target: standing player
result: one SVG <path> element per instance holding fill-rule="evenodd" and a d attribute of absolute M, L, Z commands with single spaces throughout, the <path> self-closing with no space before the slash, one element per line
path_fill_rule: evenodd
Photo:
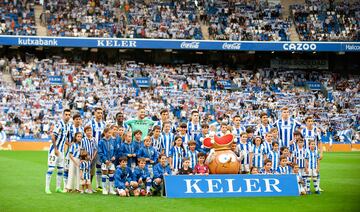
<path fill-rule="evenodd" d="M 98 146 L 96 143 L 95 138 L 92 137 L 92 130 L 90 126 L 85 126 L 84 131 L 85 135 L 82 140 L 81 143 L 81 148 L 85 150 L 86 151 L 88 156 L 90 159 L 91 168 L 90 171 L 90 183 L 95 173 L 95 169 L 97 154 L 97 150 Z"/>
<path fill-rule="evenodd" d="M 68 133 L 68 123 L 71 117 L 71 113 L 69 109 L 64 109 L 63 114 L 62 120 L 60 120 L 56 125 L 53 132 L 52 137 L 52 142 L 49 150 L 48 157 L 48 170 L 46 176 L 46 184 L 45 191 L 47 194 L 51 194 L 50 188 L 51 178 L 52 174 L 56 166 L 57 170 L 56 191 L 62 193 L 61 184 L 63 176 L 64 158 L 64 148 L 66 140 L 66 137 Z"/>
<path fill-rule="evenodd" d="M 161 130 L 160 126 L 157 125 L 153 127 L 152 135 L 151 138 L 152 144 L 156 151 L 160 154 L 162 151 L 162 143 L 163 143 L 161 135 Z"/>
<path fill-rule="evenodd" d="M 149 132 L 149 130 L 155 123 L 155 122 L 146 117 L 146 113 L 145 108 L 141 107 L 138 110 L 138 115 L 137 119 L 131 119 L 126 121 L 125 124 L 129 126 L 131 128 L 132 132 L 139 130 L 143 133 L 142 134 L 141 140 L 143 140 L 145 136 L 147 136 Z"/>
<path fill-rule="evenodd" d="M 116 125 L 120 128 L 127 129 L 128 126 L 125 124 L 124 120 L 124 116 L 123 112 L 118 112 L 115 117 L 116 117 Z"/>
<path fill-rule="evenodd" d="M 182 144 L 184 148 L 187 148 L 188 144 L 189 141 L 192 140 L 190 134 L 187 133 L 187 124 L 185 123 L 181 123 L 179 127 L 179 133 L 177 135 L 181 137 L 182 141 Z"/>
<path fill-rule="evenodd" d="M 264 164 L 265 153 L 264 148 L 262 144 L 263 144 L 262 139 L 260 136 L 256 136 L 258 137 L 255 137 L 254 142 L 252 147 L 252 151 L 250 153 L 250 157 L 252 162 L 251 165 L 250 163 L 251 167 L 255 167 L 259 169 L 258 170 L 262 169 Z"/>
<path fill-rule="evenodd" d="M 233 118 L 233 129 L 232 133 L 233 133 L 236 139 L 236 143 L 239 144 L 240 142 L 240 136 L 241 138 L 240 134 L 243 132 L 247 132 L 246 131 L 245 127 L 243 127 L 239 124 L 241 124 L 241 117 L 239 115 L 235 115 Z"/>
<path fill-rule="evenodd" d="M 91 126 L 92 131 L 93 135 L 92 135 L 96 142 L 97 147 L 99 143 L 102 137 L 103 136 L 101 136 L 104 130 L 106 125 L 104 120 L 103 119 L 103 109 L 101 108 L 95 108 L 94 111 L 94 117 L 87 125 Z M 101 183 L 101 162 L 99 161 L 99 157 L 97 157 L 94 162 L 95 163 L 96 171 L 96 186 L 97 190 L 101 191 L 102 190 Z"/>
<path fill-rule="evenodd" d="M 203 140 L 210 135 L 208 135 L 209 131 L 209 125 L 205 123 L 203 123 L 201 127 L 201 133 L 195 138 L 196 144 L 196 150 L 205 154 L 206 156 L 209 153 L 210 149 L 208 148 L 204 148 L 203 144 Z"/>
<path fill-rule="evenodd" d="M 162 142 L 161 149 L 162 149 L 161 153 L 166 155 L 166 157 L 169 157 L 169 153 L 173 145 L 174 139 L 174 135 L 171 131 L 171 123 L 169 122 L 164 122 L 163 125 L 163 131 L 161 135 Z"/>
<path fill-rule="evenodd" d="M 98 152 L 101 164 L 102 176 L 102 184 L 103 188 L 102 193 L 106 195 L 109 193 L 112 194 L 117 194 L 114 190 L 114 177 L 115 167 L 113 163 L 114 163 L 115 159 L 115 143 L 111 136 L 112 135 L 112 131 L 110 127 L 108 127 L 104 129 L 104 137 L 100 140 L 98 148 Z"/>
<path fill-rule="evenodd" d="M 187 124 L 187 128 L 188 130 L 187 132 L 190 137 L 190 140 L 194 140 L 201 132 L 201 126 L 199 120 L 200 120 L 199 116 L 199 112 L 197 111 L 192 111 L 191 114 L 191 122 L 190 120 Z"/>
<path fill-rule="evenodd" d="M 320 161 L 323 157 L 323 151 L 321 139 L 320 130 L 316 127 L 314 125 L 314 121 L 312 117 L 310 116 L 309 116 L 305 118 L 305 124 L 306 124 L 305 128 L 303 128 L 301 132 L 303 137 L 304 137 L 305 141 L 304 145 L 306 149 L 309 149 L 309 141 L 311 140 L 315 141 L 315 146 L 316 150 L 320 153 Z M 320 174 L 318 171 L 317 176 L 317 181 L 319 186 L 319 190 L 322 191 L 323 191 L 320 187 Z"/>
<path fill-rule="evenodd" d="M 290 147 L 291 143 L 290 141 L 292 141 L 294 132 L 302 125 L 294 119 L 292 118 L 290 118 L 290 113 L 288 108 L 286 107 L 284 107 L 280 110 L 282 110 L 281 117 L 281 119 L 277 120 L 275 124 L 275 126 L 278 130 L 280 142 L 279 144 L 280 148 L 283 146 Z"/>
<path fill-rule="evenodd" d="M 317 150 L 316 149 L 316 145 L 315 141 L 311 140 L 309 142 L 309 149 L 308 149 L 305 157 L 306 161 L 305 168 L 305 172 L 307 176 L 307 182 L 306 180 L 307 188 L 307 193 L 310 194 L 311 194 L 310 189 L 310 178 L 311 180 L 312 178 L 315 189 L 315 193 L 317 194 L 320 194 L 317 178 L 317 177 L 319 170 L 319 160 L 320 156 Z"/>
<path fill-rule="evenodd" d="M 242 132 L 240 135 L 241 140 L 240 141 L 237 148 L 238 149 L 237 152 L 241 152 L 245 154 L 242 162 L 241 163 L 241 171 L 243 174 L 251 172 L 250 171 L 250 164 L 252 163 L 252 159 L 250 156 L 251 153 L 252 155 L 252 143 L 251 143 L 247 141 L 248 137 L 247 133 L 246 132 Z"/>
<path fill-rule="evenodd" d="M 266 133 L 270 132 L 271 128 L 267 114 L 267 113 L 264 112 L 260 114 L 261 123 L 258 127 L 255 134 L 261 136 L 263 138 L 265 137 Z"/>
<path fill-rule="evenodd" d="M 64 176 L 64 184 L 67 185 L 68 176 L 70 160 L 69 154 L 69 150 L 72 143 L 71 143 L 74 139 L 76 133 L 80 132 L 83 136 L 84 131 L 82 125 L 82 120 L 80 114 L 75 114 L 73 117 L 73 123 L 69 125 L 68 139 L 67 146 L 68 146 L 67 150 L 65 154 Z"/>

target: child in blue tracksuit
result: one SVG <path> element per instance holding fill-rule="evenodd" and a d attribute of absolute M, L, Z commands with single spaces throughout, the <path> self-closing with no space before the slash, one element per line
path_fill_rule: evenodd
<path fill-rule="evenodd" d="M 120 164 L 117 168 L 115 174 L 115 187 L 116 191 L 121 197 L 130 196 L 129 192 L 129 188 L 132 178 L 133 178 L 131 169 L 127 166 L 128 159 L 126 157 L 122 157 L 118 159 Z"/>
<path fill-rule="evenodd" d="M 171 175 L 171 169 L 167 161 L 166 155 L 165 154 L 161 154 L 159 157 L 159 162 L 154 166 L 153 171 L 154 175 L 153 179 L 153 189 L 152 187 L 153 192 L 157 192 L 161 190 L 163 186 L 163 180 L 165 175 Z"/>
<path fill-rule="evenodd" d="M 121 157 L 121 153 L 120 149 L 122 141 L 122 139 L 119 133 L 119 127 L 116 125 L 112 125 L 111 127 L 113 132 L 112 135 L 113 140 L 114 138 L 115 155 L 115 160 L 114 164 L 119 164 L 118 158 L 119 159 Z"/>
<path fill-rule="evenodd" d="M 150 172 L 152 172 L 153 167 L 157 162 L 158 153 L 157 152 L 153 146 L 151 145 L 152 143 L 150 136 L 146 136 L 144 139 L 144 146 L 143 146 L 139 149 L 137 154 L 137 158 L 144 158 L 146 162 L 146 165 Z"/>
<path fill-rule="evenodd" d="M 101 164 L 102 174 L 102 178 L 103 194 L 107 195 L 108 193 L 112 194 L 116 194 L 114 190 L 113 191 L 114 181 L 114 174 L 115 168 L 114 164 L 115 158 L 115 143 L 113 138 L 112 140 L 112 129 L 110 128 L 105 128 L 103 133 L 103 137 L 100 141 L 98 145 L 98 152 L 100 161 L 102 165 Z M 108 186 L 110 188 L 107 188 L 107 184 Z"/>
<path fill-rule="evenodd" d="M 130 131 L 128 131 L 124 136 L 124 141 L 121 145 L 120 150 L 122 158 L 123 157 L 127 157 L 127 164 L 132 170 L 134 169 L 136 165 L 138 146 L 133 140 L 132 142 L 132 135 Z"/>
<path fill-rule="evenodd" d="M 140 158 L 138 164 L 133 173 L 134 188 L 135 186 L 136 188 L 134 191 L 134 195 L 136 196 L 140 196 L 138 195 L 146 196 L 144 195 L 150 196 L 150 191 L 152 179 L 151 179 L 149 170 L 148 169 L 146 166 L 146 159 L 144 158 Z"/>

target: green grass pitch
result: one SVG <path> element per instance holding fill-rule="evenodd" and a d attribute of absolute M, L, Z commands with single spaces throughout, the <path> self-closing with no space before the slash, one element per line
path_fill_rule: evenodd
<path fill-rule="evenodd" d="M 192 199 L 169 199 L 161 197 L 139 197 L 121 198 L 117 196 L 103 196 L 100 194 L 62 194 L 54 193 L 50 195 L 46 195 L 44 191 L 45 177 L 45 173 L 47 169 L 47 152 L 31 152 L 19 151 L 15 152 L 7 151 L 0 151 L 0 211 L 100 211 L 200 211 L 243 211 L 247 210 L 256 211 L 273 211 L 277 210 L 286 211 L 315 211 L 319 212 L 338 211 L 357 211 L 360 207 L 360 153 L 356 152 L 350 153 L 326 153 L 321 163 L 321 187 L 326 191 L 319 195 L 292 197 L 228 198 Z M 54 191 L 55 179 L 56 175 L 53 175 L 52 191 Z"/>

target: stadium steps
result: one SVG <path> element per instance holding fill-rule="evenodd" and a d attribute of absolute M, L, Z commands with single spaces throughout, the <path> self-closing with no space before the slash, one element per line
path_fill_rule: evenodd
<path fill-rule="evenodd" d="M 305 0 L 281 0 L 281 4 L 283 9 L 283 16 L 286 17 L 291 18 L 291 16 L 290 5 L 297 4 L 305 4 Z M 300 40 L 293 21 L 292 20 L 292 24 L 289 30 L 290 34 L 290 40 L 293 41 L 298 41 Z"/>
<path fill-rule="evenodd" d="M 4 72 L 2 74 L 2 81 L 9 85 L 11 87 L 16 87 L 16 85 L 10 73 Z"/>
<path fill-rule="evenodd" d="M 41 21 L 40 16 L 43 11 L 43 9 L 41 5 L 35 5 L 35 20 L 37 31 L 37 35 L 40 36 L 45 36 L 47 35 L 47 31 L 46 27 L 41 24 Z"/>

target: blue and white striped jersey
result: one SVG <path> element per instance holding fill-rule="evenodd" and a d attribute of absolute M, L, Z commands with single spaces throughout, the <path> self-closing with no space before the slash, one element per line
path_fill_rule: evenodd
<path fill-rule="evenodd" d="M 172 168 L 175 169 L 181 169 L 182 165 L 182 161 L 184 156 L 184 152 L 183 148 L 175 146 L 174 145 L 170 151 L 169 155 L 172 159 Z"/>
<path fill-rule="evenodd" d="M 195 139 L 201 132 L 201 127 L 200 123 L 196 123 L 188 122 L 187 125 L 187 133 L 190 137 L 191 140 L 195 140 Z"/>
<path fill-rule="evenodd" d="M 310 151 L 312 150 L 308 149 L 306 153 L 305 159 L 308 161 L 308 167 L 306 168 L 311 169 L 317 169 L 318 165 L 318 160 L 320 157 L 320 156 L 317 150 Z"/>
<path fill-rule="evenodd" d="M 291 168 L 290 167 L 286 165 L 287 166 L 281 167 L 283 166 L 279 166 L 276 170 L 277 173 L 280 174 L 290 174 L 291 172 Z"/>
<path fill-rule="evenodd" d="M 279 147 L 280 148 L 283 146 L 290 147 L 290 141 L 293 140 L 293 134 L 297 128 L 298 128 L 302 125 L 299 122 L 294 119 L 290 118 L 287 120 L 281 120 L 283 119 L 278 120 L 275 124 L 275 127 L 277 127 L 279 136 L 279 138 L 282 142 L 278 143 L 280 144 Z"/>
<path fill-rule="evenodd" d="M 82 148 L 86 150 L 90 158 L 93 158 L 94 155 L 96 150 L 97 150 L 97 145 L 95 139 L 96 138 L 92 138 L 90 139 L 85 136 L 82 140 L 81 143 L 81 148 Z"/>
<path fill-rule="evenodd" d="M 72 154 L 74 158 L 79 158 L 80 156 L 80 143 L 72 143 L 72 145 L 71 145 L 69 153 Z"/>
<path fill-rule="evenodd" d="M 272 168 L 273 170 L 277 170 L 278 166 L 279 166 L 280 158 L 280 153 L 281 152 L 277 151 L 276 152 L 272 150 L 272 152 L 271 150 L 268 154 L 268 159 L 272 161 Z"/>
<path fill-rule="evenodd" d="M 187 148 L 188 146 L 189 141 L 191 141 L 192 140 L 190 135 L 188 134 L 183 135 L 177 134 L 182 137 L 182 141 L 184 141 L 182 143 L 184 148 Z"/>
<path fill-rule="evenodd" d="M 240 142 L 240 135 L 242 132 L 246 132 L 246 131 L 245 127 L 240 126 L 240 127 L 233 126 L 233 130 L 232 133 L 234 136 L 238 145 Z"/>
<path fill-rule="evenodd" d="M 161 135 L 157 138 L 156 139 L 153 135 L 151 138 L 152 144 L 155 150 L 159 153 L 161 153 L 162 149 L 162 143 L 163 143 L 162 139 L 163 139 Z"/>
<path fill-rule="evenodd" d="M 272 149 L 272 143 L 270 143 L 266 141 L 265 140 L 262 144 L 265 154 L 268 154 Z"/>
<path fill-rule="evenodd" d="M 95 139 L 95 140 L 97 143 L 98 144 L 102 138 L 102 134 L 106 126 L 106 125 L 105 121 L 98 122 L 93 118 L 87 125 L 91 126 L 92 130 L 93 136 Z"/>
<path fill-rule="evenodd" d="M 170 157 L 169 156 L 170 151 L 173 146 L 174 140 L 174 134 L 170 132 L 171 133 L 166 134 L 164 131 L 161 135 L 162 139 L 162 149 L 163 149 L 166 156 L 166 157 Z"/>
<path fill-rule="evenodd" d="M 263 165 L 264 161 L 264 153 L 265 155 L 264 149 L 262 145 L 258 146 L 254 145 L 252 147 L 253 156 L 252 160 L 253 164 L 252 164 L 253 166 L 258 168 L 262 168 L 264 164 Z"/>
<path fill-rule="evenodd" d="M 74 127 L 76 126 L 72 123 L 73 124 L 69 124 L 68 137 L 68 142 L 71 143 L 74 141 L 75 134 L 78 132 L 81 132 L 84 137 L 84 130 L 82 126 L 78 127 Z M 69 149 L 70 148 L 68 148 L 65 154 L 65 157 L 68 157 Z"/>
<path fill-rule="evenodd" d="M 243 160 L 242 164 L 247 165 L 249 165 L 250 161 L 250 152 L 252 152 L 252 143 L 250 142 L 245 143 L 245 144 L 240 142 L 238 145 L 238 146 L 240 150 L 241 151 L 245 151 L 246 153 L 246 155 Z"/>
<path fill-rule="evenodd" d="M 56 142 L 56 146 L 59 152 L 64 153 L 64 148 L 68 133 L 68 129 L 69 129 L 68 123 L 66 123 L 62 120 L 58 122 L 55 127 L 53 133 L 55 137 Z M 55 149 L 52 143 L 51 144 L 49 151 L 51 153 Z"/>
<path fill-rule="evenodd" d="M 90 173 L 91 167 L 91 163 L 90 161 L 82 160 L 80 163 L 80 169 L 82 172 L 82 178 L 85 180 L 90 180 Z"/>
<path fill-rule="evenodd" d="M 298 164 L 300 169 L 306 168 L 305 167 L 305 161 L 306 151 L 305 147 L 301 148 L 301 150 L 298 146 L 293 153 L 293 154 L 296 159 L 296 164 Z"/>
<path fill-rule="evenodd" d="M 186 157 L 190 159 L 190 168 L 193 169 L 194 169 L 194 168 L 197 163 L 197 158 L 198 152 L 197 150 L 193 151 L 192 151 L 188 148 L 187 147 L 186 152 L 185 158 Z"/>
<path fill-rule="evenodd" d="M 271 128 L 271 125 L 269 124 L 266 126 L 262 124 L 257 128 L 257 129 L 255 133 L 255 135 L 258 135 L 262 137 L 263 138 L 265 137 L 266 133 L 270 132 Z"/>
<path fill-rule="evenodd" d="M 318 147 L 318 143 L 321 139 L 321 137 L 319 133 L 318 132 L 316 127 L 314 127 L 310 130 L 306 128 L 302 129 L 301 132 L 303 137 L 305 141 L 304 145 L 307 150 L 309 147 L 309 142 L 310 140 L 314 140 L 316 143 L 316 150 Z"/>

